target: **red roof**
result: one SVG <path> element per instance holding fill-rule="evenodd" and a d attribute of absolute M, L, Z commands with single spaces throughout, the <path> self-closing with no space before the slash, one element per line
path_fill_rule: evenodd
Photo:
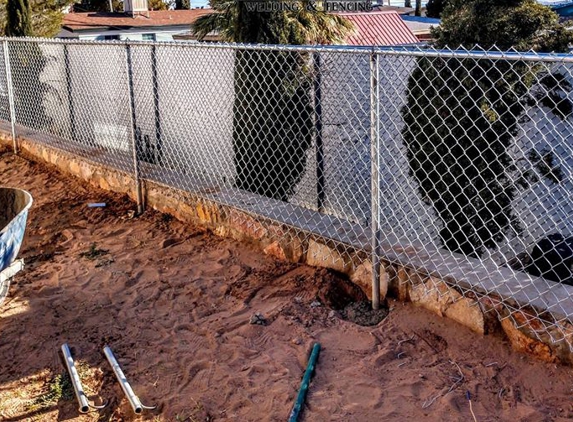
<path fill-rule="evenodd" d="M 198 17 L 206 14 L 213 13 L 213 9 L 193 9 L 191 10 L 173 10 L 155 11 L 143 12 L 146 14 L 132 17 L 123 13 L 96 12 L 86 13 L 69 13 L 64 15 L 62 26 L 66 29 L 71 31 L 108 28 L 117 29 L 127 29 L 136 27 L 159 27 L 172 26 L 191 25 Z"/>
<path fill-rule="evenodd" d="M 347 45 L 366 46 L 385 46 L 409 44 L 418 43 L 419 41 L 415 35 L 408 27 L 397 12 L 393 11 L 385 12 L 339 13 L 354 24 L 355 30 L 355 34 L 346 38 Z"/>

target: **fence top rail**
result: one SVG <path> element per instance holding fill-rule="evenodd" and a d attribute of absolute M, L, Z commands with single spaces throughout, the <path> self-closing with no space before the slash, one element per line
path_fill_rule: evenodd
<path fill-rule="evenodd" d="M 531 51 L 522 52 L 515 50 L 504 51 L 494 48 L 490 50 L 485 50 L 476 45 L 473 49 L 460 48 L 456 49 L 445 48 L 437 49 L 427 45 L 377 46 L 320 45 L 279 45 L 257 44 L 221 43 L 204 43 L 184 41 L 149 41 L 127 40 L 89 40 L 22 37 L 18 38 L 0 37 L 0 41 L 23 43 L 110 46 L 108 45 L 159 46 L 170 48 L 197 49 L 245 50 L 262 51 L 286 51 L 301 52 L 365 54 L 377 54 L 387 56 L 399 56 L 437 58 L 453 58 L 464 59 L 542 62 L 573 63 L 573 53 L 542 53 Z"/>

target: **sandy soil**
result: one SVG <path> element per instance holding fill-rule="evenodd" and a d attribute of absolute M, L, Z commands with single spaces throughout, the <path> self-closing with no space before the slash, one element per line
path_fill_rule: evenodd
<path fill-rule="evenodd" d="M 301 420 L 308 421 L 404 421 L 408 420 L 473 421 L 466 393 L 471 393 L 472 407 L 477 421 L 557 421 L 572 417 L 573 369 L 544 363 L 513 353 L 503 339 L 495 336 L 481 337 L 454 323 L 407 304 L 390 302 L 390 315 L 375 327 L 364 327 L 343 319 L 341 311 L 330 308 L 344 306 L 349 298 L 361 298 L 352 285 L 328 271 L 276 261 L 239 242 L 218 238 L 202 229 L 173 221 L 170 217 L 151 211 L 132 219 L 134 204 L 125 198 L 93 189 L 52 169 L 0 151 L 0 184 L 28 189 L 35 199 L 21 255 L 29 266 L 16 277 L 0 313 L 0 421 L 40 420 L 45 421 L 145 420 L 156 421 L 285 421 L 295 398 L 311 345 L 318 340 L 323 347 Z M 105 411 L 79 416 L 58 349 L 65 341 L 71 346 L 86 388 L 96 403 L 111 400 Z M 111 346 L 133 387 L 144 403 L 157 404 L 159 408 L 135 419 L 101 351 L 105 343 Z M 267 322 L 263 325 L 249 323 L 257 311 Z M 88 209 L 87 202 L 107 202 L 106 208 Z"/>

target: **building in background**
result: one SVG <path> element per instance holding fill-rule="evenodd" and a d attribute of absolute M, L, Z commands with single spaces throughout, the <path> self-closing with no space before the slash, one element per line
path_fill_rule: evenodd
<path fill-rule="evenodd" d="M 408 45 L 417 44 L 419 40 L 396 11 L 377 12 L 340 13 L 354 24 L 355 33 L 347 38 L 345 44 L 349 45 L 364 46 L 385 46 Z"/>
<path fill-rule="evenodd" d="M 402 16 L 395 10 L 388 11 L 356 12 L 348 13 L 344 12 L 339 14 L 349 20 L 354 24 L 355 32 L 344 41 L 341 45 L 372 46 L 385 46 L 406 45 L 417 44 L 419 40 L 414 33 L 402 19 Z M 174 39 L 179 40 L 197 40 L 189 28 L 185 33 L 174 35 Z M 214 32 L 207 35 L 203 40 L 209 42 L 220 42 L 221 40 L 218 33 Z"/>
<path fill-rule="evenodd" d="M 573 14 L 573 0 L 536 0 L 541 4 L 550 7 L 562 17 L 570 18 Z"/>
<path fill-rule="evenodd" d="M 138 0 L 136 1 L 124 1 L 125 13 L 118 12 L 114 13 L 106 12 L 68 13 L 64 15 L 61 32 L 55 37 L 60 38 L 71 38 L 83 40 L 148 40 L 171 41 L 179 34 L 188 32 L 190 28 L 198 17 L 213 12 L 209 9 L 175 10 L 151 11 L 147 10 L 147 0 Z"/>
<path fill-rule="evenodd" d="M 420 41 L 428 41 L 432 40 L 432 36 L 431 32 L 432 28 L 437 28 L 440 24 L 440 19 L 422 16 L 402 15 L 401 17 L 405 23 Z"/>

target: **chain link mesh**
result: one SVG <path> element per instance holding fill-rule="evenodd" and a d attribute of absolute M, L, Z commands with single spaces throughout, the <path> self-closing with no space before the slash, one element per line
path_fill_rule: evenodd
<path fill-rule="evenodd" d="M 422 285 L 426 294 L 453 294 L 435 280 L 445 280 L 458 290 L 453 300 L 470 296 L 480 306 L 533 331 L 539 338 L 572 346 L 573 290 L 572 151 L 573 59 L 567 55 L 471 50 L 434 50 L 426 48 L 291 47 L 158 43 L 77 42 L 6 39 L 1 52 L 10 64 L 18 133 L 34 132 L 40 141 L 128 173 L 134 172 L 133 147 L 142 178 L 216 201 L 281 224 L 282 230 L 271 229 L 277 225 L 252 222 L 253 230 L 274 231 L 277 237 L 299 242 L 317 238 L 337 252 L 328 258 L 354 268 L 370 259 L 372 237 L 379 240 L 384 266 L 397 265 L 430 278 Z M 0 120 L 10 122 L 6 69 L 0 64 Z M 411 277 L 406 282 L 419 287 L 420 277 Z M 478 299 L 488 294 L 491 307 Z"/>

